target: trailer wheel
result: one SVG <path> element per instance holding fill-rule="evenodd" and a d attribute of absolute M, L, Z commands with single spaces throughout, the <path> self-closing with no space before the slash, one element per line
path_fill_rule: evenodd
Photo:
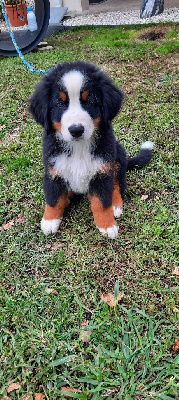
<path fill-rule="evenodd" d="M 16 30 L 12 28 L 15 39 L 20 50 L 24 54 L 25 54 L 33 50 L 43 38 L 45 34 L 48 27 L 50 15 L 50 5 L 49 0 L 34 0 L 34 6 L 38 29 L 36 31 L 32 32 L 29 31 L 28 26 L 24 29 L 18 29 Z M 18 56 L 17 52 L 15 49 L 7 27 L 7 31 L 0 31 L 0 55 L 5 56 Z"/>

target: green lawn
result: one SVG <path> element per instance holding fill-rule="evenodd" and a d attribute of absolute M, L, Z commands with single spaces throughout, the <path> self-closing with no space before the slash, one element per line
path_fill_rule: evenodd
<path fill-rule="evenodd" d="M 0 150 L 1 154 L 0 175 L 0 244 L 1 248 L 0 273 L 1 366 L 0 373 L 0 398 L 7 400 L 11 399 L 32 400 L 37 392 L 45 395 L 35 399 L 56 400 L 70 398 L 99 400 L 104 399 L 137 400 L 177 399 L 177 377 L 179 373 L 177 354 L 178 343 L 177 338 L 177 281 L 178 277 L 177 260 L 178 235 L 177 230 L 177 115 L 178 102 L 177 97 L 177 44 L 178 28 L 176 24 L 107 28 L 73 28 L 47 40 L 53 45 L 54 51 L 26 54 L 26 60 L 38 69 L 47 69 L 62 61 L 80 59 L 94 63 L 108 73 L 127 95 L 123 108 L 114 122 L 114 132 L 130 155 L 136 155 L 143 141 L 152 140 L 155 144 L 153 160 L 145 169 L 131 172 L 127 176 L 128 185 L 124 201 L 124 212 L 119 221 L 119 238 L 113 241 L 102 236 L 95 227 L 87 198 L 77 198 L 66 212 L 58 233 L 54 236 L 45 237 L 40 230 L 40 222 L 44 209 L 41 127 L 36 125 L 27 112 L 27 101 L 40 77 L 30 73 L 18 58 L 0 59 L 1 78 L 0 83 Z M 101 295 L 110 293 L 124 292 L 124 296 L 113 309 L 101 300 Z M 9 391 L 11 382 L 16 384 L 14 390 Z M 87 330 L 85 342 L 83 333 Z M 69 389 L 74 390 L 65 395 Z"/>

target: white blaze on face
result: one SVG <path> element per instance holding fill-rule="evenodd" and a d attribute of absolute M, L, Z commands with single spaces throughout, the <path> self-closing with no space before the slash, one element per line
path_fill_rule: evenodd
<path fill-rule="evenodd" d="M 88 112 L 83 109 L 80 102 L 80 92 L 84 82 L 84 77 L 81 72 L 76 70 L 72 70 L 64 75 L 62 79 L 62 82 L 67 91 L 69 100 L 69 105 L 67 109 L 63 114 L 61 120 L 61 132 L 62 136 L 65 141 L 69 141 L 74 140 L 70 133 L 68 128 L 73 125 L 83 125 L 84 128 L 83 139 L 89 139 L 93 133 L 94 127 L 93 121 Z"/>

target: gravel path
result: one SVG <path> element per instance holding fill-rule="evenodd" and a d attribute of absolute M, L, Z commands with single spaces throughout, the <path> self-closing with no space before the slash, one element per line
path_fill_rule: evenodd
<path fill-rule="evenodd" d="M 139 11 L 128 11 L 122 12 L 118 11 L 114 12 L 108 12 L 96 14 L 89 14 L 77 16 L 73 18 L 67 19 L 63 21 L 63 26 L 71 26 L 94 25 L 120 25 L 143 24 L 149 23 L 168 22 L 170 21 L 175 22 L 179 22 L 179 8 L 168 8 L 161 14 L 157 16 L 145 19 L 141 19 L 139 15 Z"/>
<path fill-rule="evenodd" d="M 62 26 L 73 26 L 96 25 L 121 25 L 142 24 L 164 22 L 168 22 L 170 21 L 175 22 L 179 22 L 179 8 L 168 8 L 161 14 L 157 16 L 145 19 L 141 19 L 139 16 L 139 10 L 125 11 L 121 12 L 119 11 L 107 12 L 103 12 L 96 14 L 85 14 L 76 16 L 76 17 L 64 19 L 62 22 Z M 6 31 L 7 29 L 6 24 L 2 19 L 0 22 L 0 31 Z M 27 29 L 27 26 L 22 26 L 24 27 L 12 28 L 14 30 Z M 35 0 L 30 0 L 33 2 Z"/>

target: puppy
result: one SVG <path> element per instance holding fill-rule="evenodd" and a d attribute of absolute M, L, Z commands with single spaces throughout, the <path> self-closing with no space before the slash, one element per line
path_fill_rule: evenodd
<path fill-rule="evenodd" d="M 36 121 L 44 127 L 43 144 L 43 158 L 45 170 L 44 179 L 44 190 L 46 202 L 45 211 L 41 223 L 41 228 L 45 235 L 57 232 L 66 206 L 73 194 L 88 194 L 89 199 L 95 223 L 100 232 L 112 239 L 116 238 L 118 234 L 118 228 L 115 218 L 121 216 L 123 205 L 122 199 L 126 185 L 125 181 L 126 171 L 137 166 L 141 167 L 148 164 L 151 158 L 153 145 L 149 140 L 143 144 L 139 153 L 135 158 L 127 159 L 126 152 L 120 143 L 116 141 L 112 128 L 111 122 L 120 110 L 124 94 L 117 88 L 109 77 L 93 65 L 83 62 L 78 62 L 63 63 L 58 65 L 46 76 L 40 82 L 30 100 L 29 110 Z"/>

